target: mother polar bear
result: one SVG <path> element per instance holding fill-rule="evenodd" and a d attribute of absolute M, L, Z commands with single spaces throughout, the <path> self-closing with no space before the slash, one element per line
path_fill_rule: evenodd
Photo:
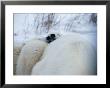
<path fill-rule="evenodd" d="M 65 35 L 50 43 L 46 48 L 41 58 L 41 61 L 40 61 L 34 65 L 33 70 L 32 68 L 32 73 L 30 74 L 35 75 L 96 75 L 97 73 L 97 55 L 95 47 L 93 47 L 93 45 L 88 41 L 81 36 L 76 34 L 77 35 L 73 34 L 75 35 Z"/>

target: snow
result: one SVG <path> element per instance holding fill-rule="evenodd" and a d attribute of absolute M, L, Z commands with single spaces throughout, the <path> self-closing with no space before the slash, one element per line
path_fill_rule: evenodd
<path fill-rule="evenodd" d="M 53 22 L 55 23 L 55 22 L 58 24 L 51 26 L 51 27 L 48 31 L 47 27 L 48 29 L 48 22 L 46 25 L 46 21 L 49 22 L 48 19 L 48 17 L 49 13 L 31 14 L 32 13 L 24 14 L 20 14 L 22 13 L 17 14 L 17 13 L 15 14 L 14 15 L 14 41 L 17 42 L 23 43 L 29 40 L 30 39 L 37 38 L 41 39 L 46 37 L 49 33 L 54 32 L 52 31 L 58 32 L 63 35 L 67 34 L 76 33 L 80 33 L 82 35 L 92 43 L 94 42 L 95 47 L 96 46 L 97 32 L 97 23 L 94 23 L 94 21 L 91 21 L 92 18 L 96 20 L 97 20 L 97 14 L 93 13 L 81 13 L 73 14 L 75 13 L 67 14 L 68 13 L 62 14 L 60 13 L 54 14 Z"/>

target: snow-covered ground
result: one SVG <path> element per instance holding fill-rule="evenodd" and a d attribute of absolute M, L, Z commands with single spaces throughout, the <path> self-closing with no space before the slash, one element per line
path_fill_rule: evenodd
<path fill-rule="evenodd" d="M 97 14 L 93 13 L 90 13 L 86 14 L 88 13 L 76 14 L 54 14 L 50 13 L 49 15 L 49 13 L 45 14 L 41 13 L 42 14 L 14 14 L 14 42 L 25 43 L 23 42 L 30 40 L 28 39 L 37 38 L 45 38 L 48 34 L 49 33 L 53 31 L 56 31 L 63 35 L 71 33 L 80 33 L 82 35 L 92 43 L 96 46 L 97 32 Z M 49 22 L 53 22 L 52 24 L 50 23 L 49 25 Z M 50 19 L 52 20 L 49 20 Z"/>

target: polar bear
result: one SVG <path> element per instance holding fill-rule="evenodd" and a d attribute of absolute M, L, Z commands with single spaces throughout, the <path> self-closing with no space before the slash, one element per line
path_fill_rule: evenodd
<path fill-rule="evenodd" d="M 72 34 L 74 35 L 66 35 L 62 36 L 56 40 L 50 43 L 46 48 L 42 57 L 42 60 L 35 64 L 32 70 L 32 75 L 96 75 L 97 73 L 97 54 L 96 50 L 92 44 L 85 39 L 83 39 L 83 37 L 77 34 Z"/>
<path fill-rule="evenodd" d="M 22 49 L 17 62 L 16 71 L 16 75 L 30 75 L 32 68 L 36 62 L 37 62 L 41 59 L 40 58 L 42 55 L 46 46 L 47 46 L 47 43 L 43 41 L 37 39 L 33 39 L 30 41 L 26 42 L 26 43 Z"/>
<path fill-rule="evenodd" d="M 14 47 L 13 52 L 14 50 L 13 55 L 13 74 L 15 74 L 16 70 L 16 66 L 18 58 L 20 54 L 22 47 L 26 44 L 24 43 L 20 43 L 16 41 L 14 41 Z"/>

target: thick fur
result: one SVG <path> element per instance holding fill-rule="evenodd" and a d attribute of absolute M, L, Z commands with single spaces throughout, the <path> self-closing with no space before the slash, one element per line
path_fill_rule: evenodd
<path fill-rule="evenodd" d="M 13 55 L 13 72 L 15 75 L 16 71 L 16 66 L 18 58 L 20 54 L 22 47 L 26 44 L 22 43 L 14 42 L 14 47 L 13 52 L 14 50 Z"/>
<path fill-rule="evenodd" d="M 80 35 L 75 34 L 73 35 L 66 35 L 61 37 L 54 41 L 49 44 L 47 48 L 46 48 L 42 57 L 42 60 L 37 63 L 35 63 L 37 64 L 33 67 L 31 75 L 32 74 L 33 75 L 96 75 L 97 73 L 97 55 L 96 50 L 87 40 L 83 39 Z"/>
<path fill-rule="evenodd" d="M 40 40 L 34 39 L 32 40 L 27 42 L 26 44 L 22 49 L 19 57 L 17 63 L 16 70 L 16 74 L 19 75 L 30 75 L 32 68 L 40 59 L 40 58 L 42 55 L 46 46 L 47 46 L 47 43 L 44 42 Z"/>

